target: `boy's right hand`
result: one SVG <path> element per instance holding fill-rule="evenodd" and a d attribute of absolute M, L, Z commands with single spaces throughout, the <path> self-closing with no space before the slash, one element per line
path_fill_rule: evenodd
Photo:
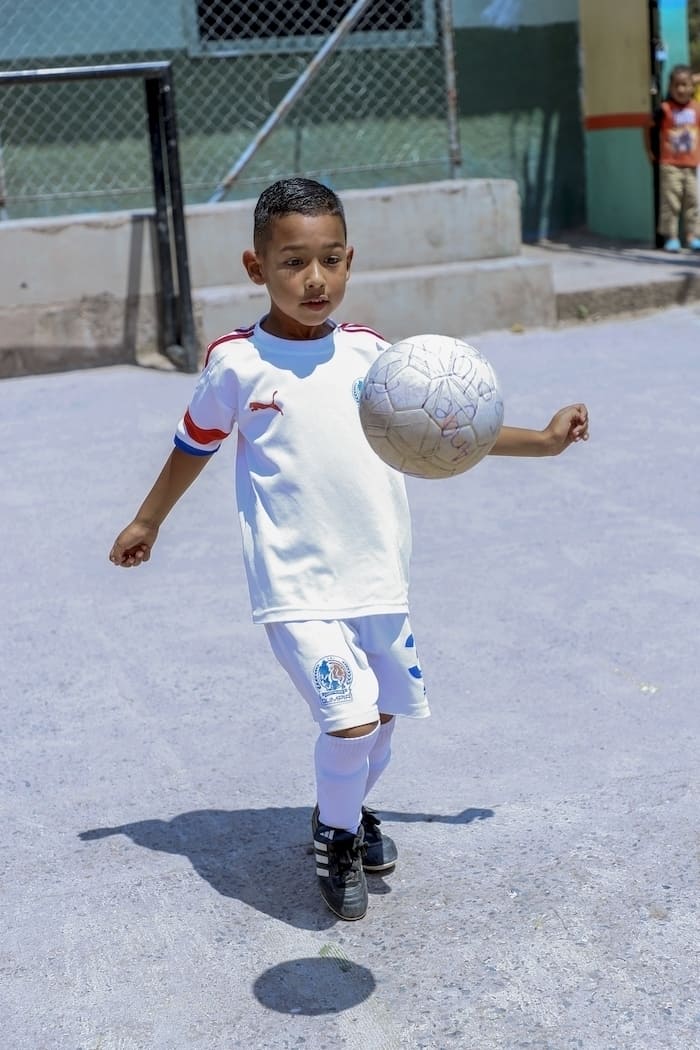
<path fill-rule="evenodd" d="M 159 528 L 134 520 L 117 536 L 109 555 L 109 560 L 115 565 L 123 567 L 130 567 L 137 566 L 150 559 L 151 549 L 156 540 Z"/>

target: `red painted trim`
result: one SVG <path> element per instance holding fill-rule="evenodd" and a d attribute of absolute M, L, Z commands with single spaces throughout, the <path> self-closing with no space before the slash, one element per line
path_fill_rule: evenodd
<path fill-rule="evenodd" d="M 586 117 L 584 121 L 585 128 L 590 131 L 639 127 L 639 128 L 651 126 L 652 118 L 650 113 L 613 113 Z"/>

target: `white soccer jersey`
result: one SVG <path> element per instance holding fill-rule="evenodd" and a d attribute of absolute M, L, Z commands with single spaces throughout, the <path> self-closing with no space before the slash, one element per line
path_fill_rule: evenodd
<path fill-rule="evenodd" d="M 409 562 L 411 541 L 409 512 L 403 477 L 379 459 L 365 440 L 359 421 L 358 404 L 363 378 L 375 357 L 389 344 L 368 328 L 349 324 L 338 325 L 325 339 L 290 342 L 270 335 L 257 325 L 228 334 L 210 346 L 205 367 L 175 437 L 176 446 L 192 454 L 211 455 L 237 424 L 236 495 L 254 622 L 345 619 L 358 616 L 407 611 Z"/>

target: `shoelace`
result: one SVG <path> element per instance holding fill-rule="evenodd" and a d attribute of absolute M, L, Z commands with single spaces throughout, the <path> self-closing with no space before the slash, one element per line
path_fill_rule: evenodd
<path fill-rule="evenodd" d="M 366 844 L 357 836 L 343 849 L 333 849 L 333 855 L 340 875 L 345 876 L 355 867 L 359 858 L 360 862 L 366 851 Z"/>

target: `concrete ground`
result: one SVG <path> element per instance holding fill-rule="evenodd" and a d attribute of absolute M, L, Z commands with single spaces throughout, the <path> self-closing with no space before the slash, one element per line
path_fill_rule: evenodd
<path fill-rule="evenodd" d="M 542 426 L 557 406 L 585 398 L 591 412 L 591 440 L 554 460 L 489 459 L 457 480 L 410 483 L 414 520 L 413 621 L 433 709 L 432 719 L 398 726 L 394 762 L 373 797 L 401 851 L 395 873 L 371 879 L 370 913 L 359 923 L 336 922 L 318 899 L 309 849 L 314 728 L 249 616 L 231 493 L 232 446 L 222 450 L 165 524 L 152 562 L 135 571 L 116 570 L 106 559 L 114 535 L 132 514 L 169 450 L 172 427 L 189 397 L 192 376 L 124 366 L 2 382 L 2 697 L 3 926 L 0 941 L 0 1009 L 5 1050 L 687 1050 L 700 1045 L 698 844 L 697 583 L 699 577 L 700 311 L 686 306 L 638 318 L 520 333 L 468 333 L 500 373 L 509 424 Z"/>

